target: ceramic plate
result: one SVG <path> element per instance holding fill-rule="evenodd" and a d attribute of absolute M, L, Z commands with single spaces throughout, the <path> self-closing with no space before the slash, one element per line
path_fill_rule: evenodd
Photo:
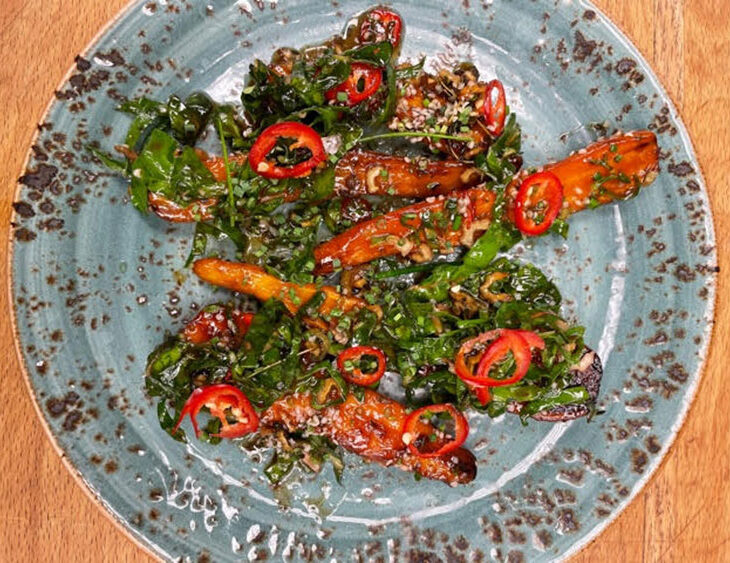
<path fill-rule="evenodd" d="M 587 326 L 587 343 L 597 348 L 605 367 L 600 405 L 606 412 L 591 422 L 521 425 L 518 417 L 474 418 L 469 444 L 478 457 L 478 479 L 458 488 L 413 479 L 410 474 L 366 464 L 351 456 L 342 486 L 336 483 L 330 470 L 272 492 L 261 473 L 263 465 L 228 442 L 217 447 L 196 442 L 186 445 L 173 441 L 159 428 L 153 403 L 142 393 L 145 358 L 168 330 L 178 330 L 194 304 L 213 300 L 213 292 L 183 269 L 192 227 L 171 225 L 136 212 L 126 200 L 126 183 L 91 161 L 83 146 L 95 139 L 108 151 L 124 134 L 130 118 L 113 109 L 124 98 L 148 93 L 158 99 L 203 88 L 219 101 L 236 101 L 248 63 L 255 57 L 267 58 L 276 46 L 306 44 L 340 31 L 348 17 L 370 5 L 364 1 L 323 2 L 314 0 L 177 2 L 160 0 L 133 3 L 77 61 L 44 117 L 20 182 L 15 205 L 12 269 L 17 338 L 35 400 L 58 447 L 99 502 L 145 547 L 166 559 L 226 561 L 257 558 L 344 559 L 554 560 L 574 552 L 598 534 L 637 493 L 666 452 L 684 418 L 698 382 L 709 341 L 715 290 L 715 245 L 708 200 L 687 133 L 666 94 L 638 52 L 610 22 L 586 1 L 397 1 L 407 26 L 404 54 L 473 59 L 485 77 L 497 76 L 506 84 L 509 102 L 523 124 L 525 161 L 534 165 L 562 156 L 594 139 L 597 127 L 655 130 L 662 150 L 662 171 L 657 181 L 633 200 L 575 216 L 567 240 L 546 236 L 524 249 L 521 257 L 551 272 L 566 299 L 566 314 Z"/>

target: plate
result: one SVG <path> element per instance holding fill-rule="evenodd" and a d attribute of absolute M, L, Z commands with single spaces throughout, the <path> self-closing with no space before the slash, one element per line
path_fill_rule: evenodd
<path fill-rule="evenodd" d="M 600 406 L 606 412 L 591 422 L 521 425 L 518 417 L 473 417 L 469 445 L 480 460 L 477 480 L 457 489 L 348 457 L 343 485 L 336 484 L 330 470 L 272 492 L 261 473 L 263 465 L 228 442 L 217 447 L 196 442 L 186 445 L 171 440 L 158 426 L 154 405 L 143 393 L 142 377 L 146 356 L 168 331 L 178 330 L 194 304 L 214 300 L 213 292 L 182 268 L 192 230 L 138 214 L 126 200 L 125 183 L 93 162 L 83 147 L 94 139 L 109 151 L 125 132 L 129 118 L 113 109 L 123 98 L 146 94 L 158 97 L 204 89 L 219 101 L 235 101 L 250 60 L 267 57 L 276 46 L 306 44 L 340 31 L 349 16 L 369 6 L 368 2 L 318 2 L 313 0 L 177 2 L 134 2 L 80 58 L 56 93 L 34 142 L 16 195 L 12 250 L 13 296 L 17 341 L 34 398 L 53 439 L 83 483 L 138 542 L 162 558 L 223 561 L 247 558 L 428 559 L 552 560 L 570 555 L 591 540 L 628 504 L 663 458 L 684 418 L 696 388 L 709 343 L 715 291 L 715 243 L 708 199 L 688 135 L 669 99 L 640 54 L 606 17 L 587 2 L 449 2 L 418 0 L 397 2 L 407 26 L 404 55 L 472 59 L 485 76 L 497 76 L 506 84 L 508 100 L 523 124 L 525 162 L 536 164 L 563 156 L 593 140 L 602 128 L 651 128 L 659 135 L 663 169 L 656 182 L 631 201 L 576 215 L 567 240 L 546 236 L 520 250 L 520 257 L 548 270 L 566 297 L 566 315 L 587 326 L 586 341 L 597 348 L 605 367 Z"/>

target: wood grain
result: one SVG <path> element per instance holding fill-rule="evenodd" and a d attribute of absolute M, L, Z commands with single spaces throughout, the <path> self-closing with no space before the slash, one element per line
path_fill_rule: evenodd
<path fill-rule="evenodd" d="M 602 535 L 573 559 L 577 562 L 612 561 L 678 562 L 683 561 L 730 561 L 730 441 L 726 435 L 730 424 L 730 410 L 726 405 L 728 387 L 724 363 L 729 351 L 730 309 L 728 305 L 728 234 L 730 230 L 730 198 L 725 194 L 730 173 L 730 94 L 726 79 L 730 72 L 730 24 L 726 0 L 595 0 L 598 4 L 630 37 L 646 57 L 673 98 L 690 131 L 710 190 L 718 237 L 721 270 L 714 343 L 696 401 L 674 447 L 642 493 Z M 152 560 L 102 514 L 74 480 L 51 445 L 34 411 L 17 361 L 9 322 L 0 324 L 0 361 L 6 366 L 0 422 L 4 437 L 0 458 L 0 561 L 143 561 Z M 126 0 L 76 0 L 73 4 L 59 0 L 4 0 L 0 16 L 0 102 L 5 124 L 0 149 L 0 240 L 7 240 L 11 205 L 17 178 L 36 123 L 40 118 L 51 94 L 79 52 L 108 20 L 124 6 Z M 6 247 L 0 244 L 0 277 L 7 280 Z M 0 310 L 9 310 L 5 286 L 0 293 Z"/>

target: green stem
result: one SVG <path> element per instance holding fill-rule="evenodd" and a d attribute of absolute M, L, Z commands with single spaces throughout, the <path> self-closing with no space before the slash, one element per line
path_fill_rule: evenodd
<path fill-rule="evenodd" d="M 361 143 L 375 140 L 391 138 L 408 137 L 422 137 L 434 139 L 446 139 L 464 142 L 468 142 L 474 140 L 470 137 L 449 135 L 445 134 L 413 131 L 405 131 L 401 132 L 397 132 L 387 133 L 363 137 L 358 140 L 358 143 Z"/>
<path fill-rule="evenodd" d="M 219 116 L 217 120 L 217 126 L 222 148 L 222 154 L 226 176 L 226 180 L 228 191 L 228 201 L 230 217 L 230 222 L 231 226 L 235 226 L 235 204 L 232 181 L 231 176 L 228 155 L 227 145 L 226 145 L 222 122 Z"/>

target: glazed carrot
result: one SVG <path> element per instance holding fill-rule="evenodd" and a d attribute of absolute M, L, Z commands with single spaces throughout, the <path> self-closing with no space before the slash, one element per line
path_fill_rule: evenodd
<path fill-rule="evenodd" d="M 362 222 L 315 248 L 314 253 L 318 273 L 331 272 L 337 260 L 342 267 L 351 267 L 382 257 L 400 254 L 420 262 L 429 259 L 434 245 L 427 246 L 419 230 L 423 216 L 443 211 L 446 200 L 456 198 L 463 217 L 458 229 L 437 233 L 436 250 L 447 250 L 457 244 L 469 246 L 473 243 L 475 235 L 487 228 L 490 222 L 495 195 L 486 189 L 477 187 L 434 198 Z M 654 134 L 646 130 L 617 136 L 595 143 L 562 161 L 543 167 L 558 177 L 564 188 L 563 217 L 591 206 L 606 204 L 618 199 L 626 199 L 654 180 L 658 171 L 658 148 Z M 519 175 L 507 189 L 508 219 L 514 220 L 512 203 L 523 175 Z M 402 218 L 416 214 L 408 221 Z"/>
<path fill-rule="evenodd" d="M 429 261 L 432 257 L 434 244 L 444 252 L 462 243 L 470 245 L 475 232 L 487 228 L 495 198 L 494 193 L 484 188 L 474 188 L 442 196 L 431 197 L 426 200 L 359 223 L 355 226 L 315 248 L 314 255 L 317 264 L 315 272 L 319 274 L 331 272 L 337 264 L 347 267 L 368 262 L 380 257 L 398 254 L 408 256 L 417 261 Z"/>
<path fill-rule="evenodd" d="M 226 181 L 226 172 L 224 160 L 221 156 L 210 155 L 204 151 L 197 149 L 196 152 L 205 166 L 212 174 L 217 183 Z M 247 160 L 247 155 L 240 153 L 233 153 L 229 155 L 229 166 L 241 166 L 245 164 Z"/>
<path fill-rule="evenodd" d="M 459 128 L 459 135 L 471 138 L 469 143 L 426 137 L 421 141 L 430 147 L 457 158 L 466 160 L 486 151 L 493 140 L 484 117 L 484 105 L 488 82 L 479 81 L 475 72 L 467 70 L 458 74 L 442 68 L 437 74 L 421 73 L 417 76 L 400 84 L 402 95 L 398 96 L 394 116 L 388 124 L 391 129 L 414 131 L 430 130 L 438 133 L 438 127 Z M 460 130 L 463 125 L 467 126 L 464 131 Z M 467 117 L 466 121 L 461 121 L 462 117 Z"/>
<path fill-rule="evenodd" d="M 320 309 L 320 313 L 327 314 L 336 309 L 347 312 L 357 308 L 367 307 L 378 313 L 379 307 L 369 305 L 363 300 L 356 297 L 342 295 L 330 286 L 318 287 L 314 284 L 299 285 L 283 281 L 265 272 L 262 268 L 250 264 L 227 261 L 215 258 L 206 258 L 195 261 L 193 270 L 200 278 L 209 283 L 255 297 L 261 301 L 266 301 L 273 298 L 281 301 L 292 314 L 296 311 L 319 291 L 325 292 L 325 299 Z"/>
<path fill-rule="evenodd" d="M 196 201 L 186 206 L 182 206 L 162 195 L 155 192 L 148 192 L 148 202 L 152 211 L 161 218 L 167 221 L 178 223 L 210 220 L 213 217 L 211 209 L 217 204 L 217 200 L 212 198 Z"/>
<path fill-rule="evenodd" d="M 470 164 L 455 160 L 436 160 L 425 158 L 409 158 L 358 149 L 354 149 L 345 154 L 337 165 L 335 175 L 335 188 L 338 193 L 392 195 L 421 198 L 445 193 L 477 185 L 483 178 L 481 172 Z"/>
<path fill-rule="evenodd" d="M 590 205 L 593 197 L 593 205 L 610 203 L 615 200 L 626 199 L 636 194 L 640 188 L 653 182 L 659 171 L 659 150 L 655 134 L 645 130 L 621 134 L 594 143 L 561 161 L 544 166 L 543 170 L 551 172 L 557 176 L 563 186 L 564 197 L 567 207 L 563 214 L 565 216 L 584 209 Z M 515 189 L 527 174 L 524 170 L 515 179 L 512 185 Z"/>
<path fill-rule="evenodd" d="M 468 483 L 476 476 L 476 466 L 474 456 L 467 450 L 460 448 L 442 457 L 425 458 L 412 455 L 403 441 L 403 429 L 407 414 L 405 408 L 399 403 L 370 390 L 365 390 L 362 402 L 350 393 L 342 403 L 317 410 L 312 405 L 312 393 L 295 393 L 278 400 L 261 415 L 261 425 L 267 427 L 283 427 L 290 432 L 306 430 L 310 433 L 325 436 L 344 448 L 367 459 L 387 466 L 393 465 L 407 471 L 417 472 L 425 477 L 451 483 Z M 424 435 L 434 434 L 434 428 L 422 419 L 419 423 L 419 432 Z"/>

